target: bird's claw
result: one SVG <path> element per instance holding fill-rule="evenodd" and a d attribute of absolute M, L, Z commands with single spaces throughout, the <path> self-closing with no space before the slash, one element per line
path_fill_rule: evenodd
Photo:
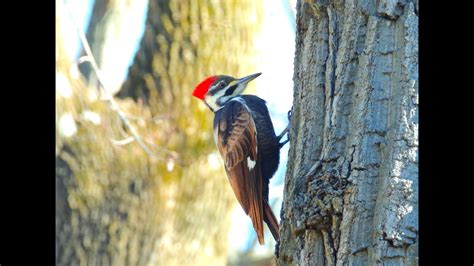
<path fill-rule="evenodd" d="M 277 136 L 278 142 L 286 133 L 287 135 L 287 140 L 281 143 L 279 143 L 279 146 L 280 148 L 284 146 L 285 144 L 289 142 L 290 138 L 290 125 L 291 119 L 292 107 L 288 112 L 287 116 L 289 121 L 288 125 L 287 126 L 278 137 Z"/>

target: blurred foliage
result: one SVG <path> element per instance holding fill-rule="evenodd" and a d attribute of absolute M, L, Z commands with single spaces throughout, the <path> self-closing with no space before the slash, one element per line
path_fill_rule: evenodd
<path fill-rule="evenodd" d="M 258 29 L 261 4 L 253 1 L 180 1 L 176 0 L 149 2 L 147 24 L 141 46 L 126 82 L 117 101 L 145 141 L 157 154 L 158 158 L 149 157 L 135 142 L 117 146 L 112 140 L 121 140 L 131 136 L 117 115 L 101 97 L 96 88 L 88 88 L 82 76 L 78 75 L 77 65 L 66 55 L 61 37 L 61 16 L 56 15 L 56 68 L 57 74 L 56 113 L 56 146 L 57 150 L 56 191 L 56 253 L 58 265 L 221 265 L 226 263 L 227 239 L 231 207 L 236 203 L 219 159 L 216 163 L 215 145 L 212 138 L 212 114 L 206 107 L 191 96 L 192 88 L 207 75 L 224 73 L 236 76 L 242 76 L 253 72 L 253 59 L 252 37 Z M 70 135 L 64 133 L 63 126 L 70 116 L 77 130 Z M 64 2 L 57 1 L 58 10 Z"/>

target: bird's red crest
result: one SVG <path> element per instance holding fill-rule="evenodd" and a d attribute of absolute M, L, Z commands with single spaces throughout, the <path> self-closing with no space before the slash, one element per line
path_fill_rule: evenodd
<path fill-rule="evenodd" d="M 194 90 L 192 94 L 194 96 L 202 100 L 204 100 L 204 97 L 205 95 L 208 91 L 211 85 L 215 81 L 216 77 L 217 76 L 210 76 L 197 85 Z"/>

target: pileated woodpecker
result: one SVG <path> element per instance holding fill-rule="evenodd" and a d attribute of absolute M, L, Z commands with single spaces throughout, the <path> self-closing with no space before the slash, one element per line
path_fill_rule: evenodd
<path fill-rule="evenodd" d="M 214 137 L 219 151 L 223 159 L 227 175 L 234 193 L 245 213 L 250 216 L 260 244 L 264 245 L 263 221 L 265 221 L 276 241 L 279 239 L 279 224 L 269 205 L 269 180 L 277 170 L 279 163 L 279 149 L 289 141 L 278 143 L 288 130 L 288 127 L 277 137 L 264 100 L 254 95 L 241 95 L 249 82 L 259 76 L 261 72 L 238 79 L 224 75 L 210 76 L 197 85 L 192 95 L 202 100 L 215 115 L 214 120 Z"/>

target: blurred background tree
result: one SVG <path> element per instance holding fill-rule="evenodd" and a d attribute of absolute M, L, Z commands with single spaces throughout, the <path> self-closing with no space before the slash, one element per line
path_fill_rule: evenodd
<path fill-rule="evenodd" d="M 257 1 L 215 1 L 149 0 L 144 37 L 123 87 L 105 80 L 106 87 L 113 93 L 120 90 L 116 102 L 137 130 L 140 136 L 156 156 L 149 156 L 131 137 L 130 129 L 125 126 L 99 90 L 90 69 L 83 63 L 80 67 L 86 78 L 80 75 L 76 63 L 64 49 L 63 28 L 64 1 L 57 1 L 56 32 L 57 37 L 56 60 L 57 69 L 56 126 L 56 259 L 58 265 L 221 265 L 227 262 L 227 242 L 230 214 L 235 201 L 214 146 L 211 129 L 212 117 L 206 107 L 193 100 L 190 94 L 195 84 L 208 75 L 222 73 L 240 76 L 254 72 L 255 54 L 252 42 L 260 23 L 261 2 Z M 113 72 L 113 54 L 107 56 L 109 50 L 118 53 L 121 49 L 112 49 L 117 42 L 103 40 L 105 33 L 112 32 L 118 38 L 124 38 L 120 34 L 134 18 L 130 13 L 137 1 L 95 1 L 94 15 L 87 34 L 92 43 L 93 50 L 102 72 Z"/>

